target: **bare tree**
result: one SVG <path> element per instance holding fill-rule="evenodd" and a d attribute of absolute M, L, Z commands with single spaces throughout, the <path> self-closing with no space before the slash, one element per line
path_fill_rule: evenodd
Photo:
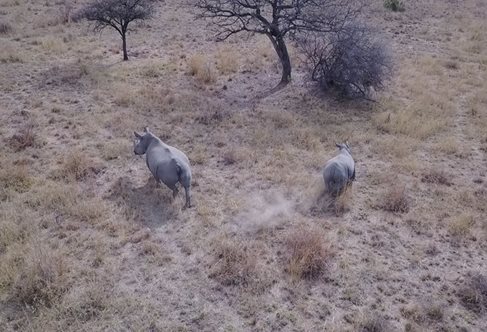
<path fill-rule="evenodd" d="M 304 31 L 312 31 L 326 33 L 340 31 L 346 22 L 358 14 L 360 7 L 355 4 L 359 1 L 345 0 L 196 0 L 196 7 L 200 9 L 199 17 L 211 19 L 218 29 L 217 40 L 224 40 L 233 35 L 243 32 L 254 34 L 264 34 L 269 38 L 280 60 L 282 67 L 282 75 L 280 83 L 276 88 L 282 87 L 289 83 L 291 76 L 291 64 L 285 40 L 286 36 L 295 34 Z"/>
<path fill-rule="evenodd" d="M 147 19 L 151 17 L 154 9 L 152 0 L 95 0 L 84 7 L 76 16 L 76 19 L 84 19 L 95 22 L 94 29 L 96 31 L 101 31 L 107 27 L 110 27 L 116 30 L 120 35 L 122 39 L 123 59 L 124 61 L 128 60 L 126 36 L 129 24 L 133 21 Z"/>
<path fill-rule="evenodd" d="M 385 46 L 368 26 L 352 21 L 339 32 L 326 35 L 313 32 L 301 35 L 298 41 L 298 46 L 305 56 L 311 73 L 311 79 L 319 83 L 322 89 L 326 91 L 333 90 L 338 92 L 341 96 L 351 98 L 368 98 L 371 91 L 383 88 L 384 81 L 391 72 L 391 61 L 390 56 Z"/>

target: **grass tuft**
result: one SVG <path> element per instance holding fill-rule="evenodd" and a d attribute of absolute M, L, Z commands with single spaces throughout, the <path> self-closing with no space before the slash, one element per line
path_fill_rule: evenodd
<path fill-rule="evenodd" d="M 36 143 L 36 135 L 34 129 L 34 124 L 28 123 L 21 128 L 10 138 L 9 142 L 12 149 L 16 152 L 22 151 L 29 147 L 34 147 Z"/>
<path fill-rule="evenodd" d="M 241 241 L 232 239 L 225 239 L 215 244 L 213 252 L 214 252 L 215 259 L 210 277 L 214 278 L 224 285 L 227 286 L 248 286 L 256 276 L 256 258 L 255 253 L 251 252 L 252 248 L 245 244 Z"/>
<path fill-rule="evenodd" d="M 478 314 L 483 314 L 487 313 L 487 276 L 480 274 L 474 274 L 467 277 L 463 285 L 458 289 L 457 294 L 463 306 L 469 310 L 474 312 Z"/>
<path fill-rule="evenodd" d="M 404 185 L 398 185 L 394 184 L 382 196 L 379 202 L 378 207 L 382 208 L 383 210 L 395 213 L 408 213 L 410 206 L 410 200 L 406 193 L 406 189 Z"/>
<path fill-rule="evenodd" d="M 310 229 L 304 226 L 299 226 L 288 235 L 286 240 L 289 253 L 289 257 L 287 267 L 288 272 L 294 280 L 305 279 L 315 279 L 319 277 L 324 273 L 329 262 L 333 255 L 332 251 L 329 244 L 325 242 L 325 235 L 320 229 Z"/>

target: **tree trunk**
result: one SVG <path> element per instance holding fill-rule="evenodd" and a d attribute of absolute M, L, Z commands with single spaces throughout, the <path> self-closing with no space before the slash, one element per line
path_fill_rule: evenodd
<path fill-rule="evenodd" d="M 277 37 L 267 34 L 268 38 L 270 39 L 277 54 L 280 60 L 282 67 L 282 76 L 280 82 L 276 88 L 282 88 L 290 82 L 291 78 L 291 73 L 292 69 L 290 60 L 287 48 L 284 39 L 281 37 Z"/>
<path fill-rule="evenodd" d="M 127 50 L 126 39 L 126 33 L 127 32 L 123 31 L 122 36 L 122 40 L 123 46 L 122 44 L 123 50 L 123 60 L 126 61 L 128 60 Z"/>

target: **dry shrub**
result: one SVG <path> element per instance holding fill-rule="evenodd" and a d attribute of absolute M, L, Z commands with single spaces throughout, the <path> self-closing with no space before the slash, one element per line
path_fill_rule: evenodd
<path fill-rule="evenodd" d="M 90 74 L 89 66 L 85 63 L 78 59 L 77 61 L 62 66 L 56 65 L 48 69 L 47 71 L 43 73 L 43 77 L 42 84 L 45 85 L 60 87 L 67 85 L 74 85 L 79 83 L 82 78 Z M 51 43 L 47 42 L 46 47 Z"/>
<path fill-rule="evenodd" d="M 418 324 L 422 324 L 426 325 L 430 323 L 442 321 L 444 317 L 444 306 L 439 303 L 436 303 L 433 299 L 429 299 L 420 304 L 413 304 L 405 307 L 399 308 L 402 316 L 413 321 Z"/>
<path fill-rule="evenodd" d="M 150 240 L 146 240 L 142 242 L 142 247 L 140 251 L 140 256 L 145 256 L 149 263 L 153 263 L 159 266 L 161 266 L 171 261 L 172 259 L 170 255 L 168 255 L 164 247 L 159 243 Z"/>
<path fill-rule="evenodd" d="M 377 206 L 385 210 L 390 212 L 399 213 L 408 213 L 410 206 L 410 200 L 406 193 L 406 189 L 404 185 L 392 185 L 382 196 Z"/>
<path fill-rule="evenodd" d="M 224 152 L 222 156 L 222 160 L 225 165 L 232 165 L 238 162 L 239 158 L 239 156 L 237 152 L 233 149 L 232 150 L 228 150 Z"/>
<path fill-rule="evenodd" d="M 475 223 L 475 221 L 472 215 L 468 214 L 461 214 L 451 220 L 448 226 L 448 232 L 453 236 L 458 238 L 463 237 L 467 237 L 471 234 L 471 230 Z"/>
<path fill-rule="evenodd" d="M 457 153 L 459 149 L 458 148 L 458 144 L 455 138 L 450 136 L 444 139 L 443 139 L 438 143 L 437 148 L 439 151 L 448 155 L 453 155 Z"/>
<path fill-rule="evenodd" d="M 8 49 L 0 49 L 0 63 L 23 63 L 24 59 L 22 55 L 18 53 L 18 51 L 10 49 L 6 48 Z"/>
<path fill-rule="evenodd" d="M 216 57 L 217 61 L 217 68 L 222 74 L 226 74 L 235 73 L 237 72 L 239 68 L 239 64 L 237 54 L 236 52 L 229 50 L 222 50 L 217 53 Z"/>
<path fill-rule="evenodd" d="M 110 142 L 99 146 L 103 159 L 107 161 L 113 160 L 119 158 L 128 154 L 129 150 L 127 143 L 123 141 L 117 141 L 115 142 Z"/>
<path fill-rule="evenodd" d="M 457 290 L 457 294 L 462 304 L 469 310 L 474 312 L 478 314 L 483 314 L 487 313 L 487 276 L 477 273 L 467 277 L 463 285 Z"/>
<path fill-rule="evenodd" d="M 451 186 L 452 184 L 451 179 L 450 181 L 451 176 L 444 171 L 442 170 L 433 169 L 428 172 L 423 174 L 421 181 L 425 183 L 441 184 L 442 185 Z"/>
<path fill-rule="evenodd" d="M 391 71 L 391 60 L 387 47 L 369 26 L 347 19 L 346 23 L 340 28 L 340 33 L 330 33 L 326 34 L 307 31 L 302 31 L 298 40 L 297 44 L 305 56 L 311 80 L 316 82 L 324 92 L 337 91 L 341 97 L 356 98 L 369 97 L 371 93 L 384 88 L 384 84 Z"/>
<path fill-rule="evenodd" d="M 204 83 L 214 83 L 216 80 L 216 76 L 215 71 L 212 65 L 209 60 L 205 57 L 198 54 L 191 57 L 189 63 L 189 73 L 194 76 L 200 81 Z"/>
<path fill-rule="evenodd" d="M 0 22 L 0 35 L 2 35 L 10 33 L 12 31 L 12 27 L 9 23 L 5 22 Z"/>
<path fill-rule="evenodd" d="M 36 306 L 41 305 L 45 305 L 49 306 L 65 289 L 64 277 L 66 272 L 62 257 L 56 252 L 38 243 L 31 243 L 26 246 L 26 252 L 22 255 L 23 258 L 17 267 L 17 275 L 10 288 L 10 295 L 12 300 L 25 304 Z"/>
<path fill-rule="evenodd" d="M 444 67 L 450 70 L 458 70 L 459 68 L 459 63 L 454 60 L 446 60 L 448 61 L 444 61 L 443 64 Z"/>
<path fill-rule="evenodd" d="M 225 239 L 216 243 L 213 251 L 214 251 L 215 260 L 210 277 L 214 278 L 224 285 L 227 286 L 248 286 L 256 277 L 256 263 L 257 265 L 256 254 L 249 245 L 240 240 L 234 239 Z"/>
<path fill-rule="evenodd" d="M 357 323 L 356 324 L 356 330 L 354 331 L 361 332 L 385 332 L 390 331 L 390 327 L 391 328 L 389 324 L 385 318 L 381 316 L 367 316 L 363 318 Z"/>
<path fill-rule="evenodd" d="M 61 174 L 64 178 L 69 180 L 74 179 L 78 181 L 82 180 L 87 177 L 91 173 L 95 173 L 99 170 L 93 165 L 93 161 L 88 158 L 85 153 L 79 150 L 75 150 L 65 155 L 61 169 Z"/>
<path fill-rule="evenodd" d="M 0 172 L 0 199 L 3 199 L 2 196 L 7 195 L 9 190 L 21 193 L 28 191 L 31 187 L 33 183 L 33 180 L 29 173 L 28 168 L 26 164 L 19 164 L 10 163 L 1 165 Z"/>
<path fill-rule="evenodd" d="M 12 148 L 16 152 L 21 151 L 29 147 L 34 147 L 36 143 L 36 135 L 34 129 L 34 125 L 31 123 L 27 123 L 23 126 L 10 138 L 9 143 Z"/>
<path fill-rule="evenodd" d="M 287 237 L 286 242 L 289 253 L 287 271 L 294 280 L 305 279 L 315 279 L 319 277 L 325 272 L 327 265 L 333 254 L 330 245 L 325 242 L 325 234 L 319 229 L 315 227 L 309 227 L 302 225 L 293 230 Z"/>
<path fill-rule="evenodd" d="M 60 15 L 59 19 L 61 23 L 70 23 L 72 19 L 73 4 L 72 4 L 70 0 L 64 0 L 63 4 L 60 6 L 59 11 L 59 15 Z"/>
<path fill-rule="evenodd" d="M 66 51 L 66 46 L 63 40 L 59 38 L 52 36 L 46 36 L 40 40 L 40 44 L 41 48 L 49 54 L 59 54 Z"/>
<path fill-rule="evenodd" d="M 214 107 L 217 109 L 205 110 L 201 111 L 196 117 L 195 119 L 198 123 L 203 124 L 207 126 L 213 125 L 214 126 L 219 124 L 230 116 L 229 112 L 224 111 L 217 105 Z"/>

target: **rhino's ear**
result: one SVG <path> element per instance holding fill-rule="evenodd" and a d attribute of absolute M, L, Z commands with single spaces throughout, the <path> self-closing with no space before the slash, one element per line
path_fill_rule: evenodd
<path fill-rule="evenodd" d="M 336 147 L 340 149 L 341 147 L 341 145 L 337 143 L 335 143 Z"/>
<path fill-rule="evenodd" d="M 148 127 L 145 127 L 144 130 L 145 133 L 149 133 L 150 132 Z"/>
<path fill-rule="evenodd" d="M 142 135 L 138 133 L 135 131 L 134 132 L 135 137 L 140 139 L 141 137 L 142 139 Z"/>
<path fill-rule="evenodd" d="M 347 143 L 345 143 L 347 148 L 350 149 L 350 146 L 348 141 L 345 142 Z"/>

